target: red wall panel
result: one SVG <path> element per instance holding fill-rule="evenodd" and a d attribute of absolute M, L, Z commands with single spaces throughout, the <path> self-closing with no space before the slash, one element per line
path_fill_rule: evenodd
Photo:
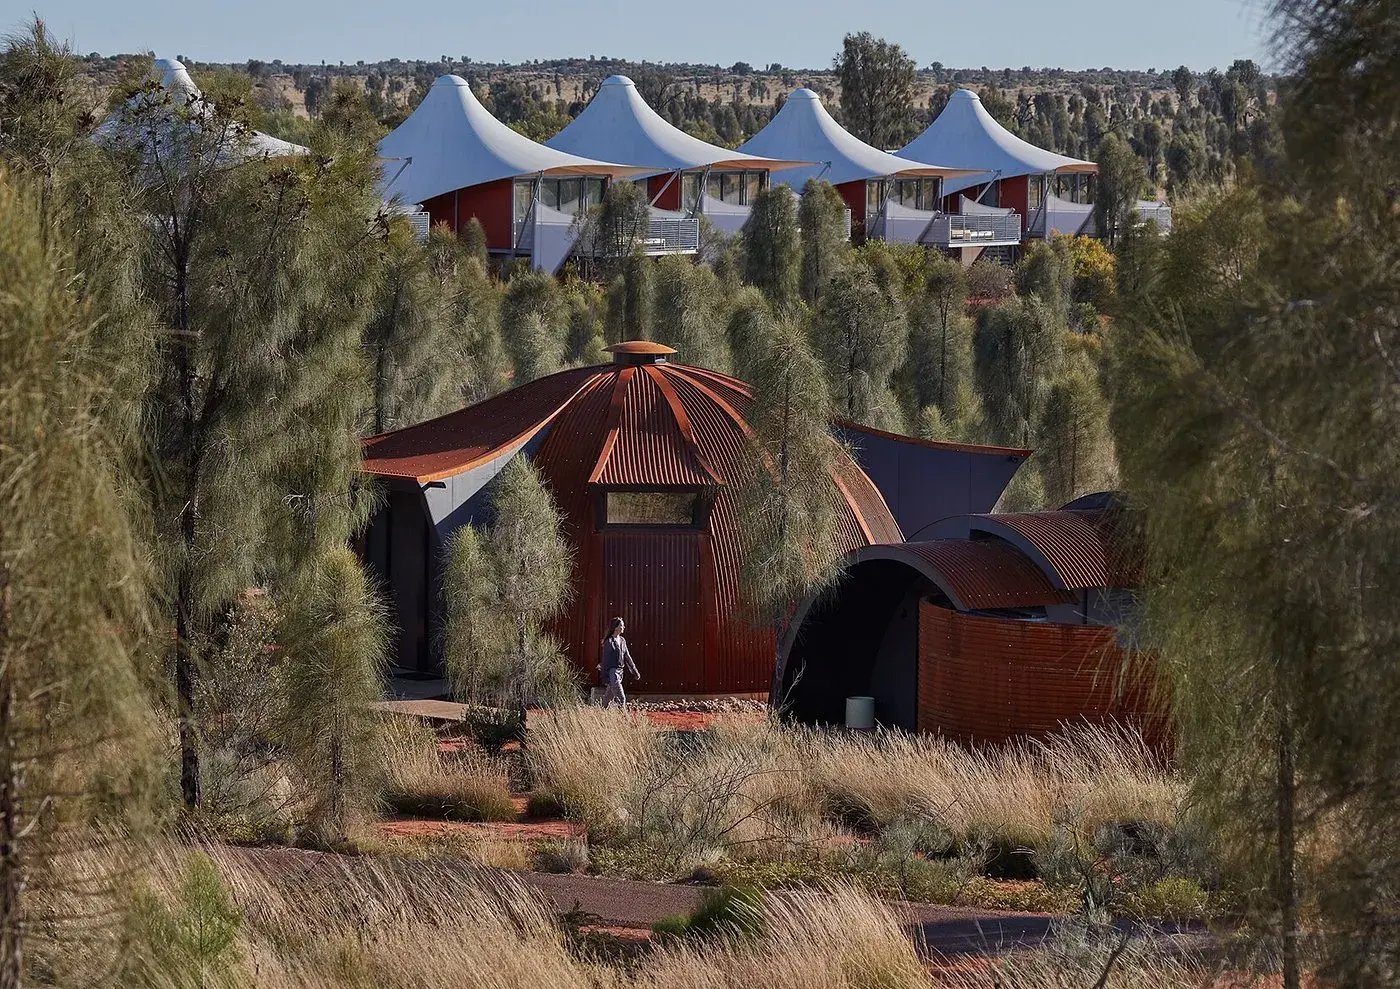
<path fill-rule="evenodd" d="M 649 177 L 647 193 L 649 199 L 655 198 L 654 206 L 660 209 L 671 210 L 679 210 L 681 206 L 680 197 L 682 182 L 681 176 L 673 172 Z"/>
<path fill-rule="evenodd" d="M 510 250 L 513 246 L 513 179 L 502 179 L 496 181 L 451 192 L 428 200 L 423 205 L 429 214 L 433 225 L 444 224 L 455 231 L 466 224 L 473 215 L 479 219 L 486 234 L 488 248 L 495 250 Z"/>
<path fill-rule="evenodd" d="M 601 537 L 604 614 L 624 616 L 629 645 L 643 677 L 637 689 L 646 693 L 707 693 L 704 673 L 705 635 L 701 588 L 702 545 L 708 537 L 700 530 L 670 531 L 640 528 L 632 531 L 617 528 L 605 530 Z"/>
<path fill-rule="evenodd" d="M 1063 625 L 966 615 L 924 601 L 920 605 L 918 656 L 918 729 L 969 743 L 1001 742 L 1018 737 L 1045 737 L 1069 723 L 1101 722 L 1112 719 L 1139 725 L 1153 739 L 1163 735 L 1156 718 L 1150 713 L 1148 681 L 1141 671 L 1126 679 L 1123 674 L 1124 656 L 1111 627 Z"/>
<path fill-rule="evenodd" d="M 844 183 L 834 186 L 852 212 L 852 238 L 857 241 L 863 240 L 865 227 L 867 194 L 866 182 L 863 180 Z"/>

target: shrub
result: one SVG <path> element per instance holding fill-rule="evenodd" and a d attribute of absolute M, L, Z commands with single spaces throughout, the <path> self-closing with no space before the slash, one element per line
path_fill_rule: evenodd
<path fill-rule="evenodd" d="M 516 816 L 507 769 L 499 760 L 470 751 L 445 753 L 440 750 L 436 733 L 429 727 L 414 719 L 394 718 L 385 725 L 385 789 L 382 795 L 383 802 L 395 811 L 409 816 L 466 821 L 495 821 L 514 820 Z"/>
<path fill-rule="evenodd" d="M 589 847 L 585 838 L 571 837 L 556 841 L 541 843 L 533 853 L 532 867 L 537 871 L 552 873 L 584 873 L 590 865 Z"/>
<path fill-rule="evenodd" d="M 664 938 L 755 938 L 763 934 L 766 928 L 764 899 L 761 893 L 751 888 L 724 886 L 708 892 L 700 905 L 692 914 L 664 919 L 653 926 L 653 932 Z"/>
<path fill-rule="evenodd" d="M 1179 922 L 1208 919 L 1212 912 L 1211 896 L 1193 879 L 1180 876 L 1169 876 L 1139 888 L 1130 890 L 1123 894 L 1120 902 L 1122 914 L 1136 918 Z"/>
<path fill-rule="evenodd" d="M 564 815 L 565 809 L 558 796 L 546 790 L 535 789 L 528 796 L 526 808 L 526 816 L 533 818 L 556 818 Z"/>

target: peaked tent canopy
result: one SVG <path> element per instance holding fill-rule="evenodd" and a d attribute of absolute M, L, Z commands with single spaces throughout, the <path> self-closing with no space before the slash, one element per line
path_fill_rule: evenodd
<path fill-rule="evenodd" d="M 95 130 L 92 138 L 99 143 L 149 149 L 153 155 L 157 150 L 154 145 L 166 145 L 173 136 L 169 129 L 176 124 L 173 110 L 187 110 L 190 116 L 206 121 L 212 116 L 213 110 L 183 64 L 177 59 L 159 58 L 154 60 L 150 78 L 158 87 L 157 91 L 144 90 L 133 95 Z M 252 130 L 241 137 L 237 151 L 228 150 L 219 157 L 241 160 L 308 154 L 307 148 Z"/>
<path fill-rule="evenodd" d="M 740 152 L 778 158 L 795 158 L 813 161 L 818 164 L 786 169 L 773 175 L 773 179 L 799 190 L 810 177 L 839 185 L 849 182 L 885 178 L 952 177 L 970 174 L 967 169 L 928 164 L 932 159 L 911 160 L 914 156 L 899 157 L 880 150 L 860 140 L 840 126 L 827 111 L 816 93 L 807 88 L 798 88 L 790 94 L 783 106 L 767 125 L 739 148 Z"/>
<path fill-rule="evenodd" d="M 648 168 L 654 173 L 711 167 L 770 171 L 809 163 L 801 160 L 777 160 L 736 151 L 702 141 L 674 127 L 651 108 L 641 96 L 632 80 L 625 75 L 613 75 L 602 82 L 592 100 L 572 122 L 546 143 L 547 147 L 570 154 L 619 160 Z"/>
<path fill-rule="evenodd" d="M 456 75 L 439 76 L 414 112 L 378 144 L 383 176 L 382 191 L 386 198 L 396 197 L 407 203 L 418 203 L 449 192 L 502 179 L 536 175 L 578 175 L 625 178 L 644 173 L 645 169 L 569 154 L 532 141 L 498 120 L 479 102 L 466 79 Z"/>
<path fill-rule="evenodd" d="M 974 169 L 981 172 L 946 183 L 945 192 L 949 194 L 997 179 L 1051 173 L 1097 173 L 1096 163 L 1065 156 L 1039 148 L 1010 133 L 990 115 L 975 92 L 960 88 L 952 96 L 943 110 L 924 132 L 895 154 L 900 157 L 918 161 L 939 160 L 964 169 Z"/>

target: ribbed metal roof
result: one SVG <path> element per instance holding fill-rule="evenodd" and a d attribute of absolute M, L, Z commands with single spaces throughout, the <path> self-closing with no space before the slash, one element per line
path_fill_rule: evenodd
<path fill-rule="evenodd" d="M 934 581 L 953 598 L 955 604 L 965 610 L 1035 607 L 1072 602 L 1075 598 L 1071 592 L 1054 587 L 1046 575 L 1027 558 L 1008 544 L 995 540 L 944 539 L 902 544 L 898 548 L 919 558 L 943 579 Z"/>
<path fill-rule="evenodd" d="M 1050 511 L 971 516 L 972 528 L 995 535 L 1005 535 L 1005 529 L 1017 534 L 1038 551 L 1049 565 L 1056 583 L 1063 588 L 1076 589 L 1125 586 L 1131 583 L 1131 575 L 1113 544 L 1114 513 L 1107 511 L 1061 511 Z"/>
<path fill-rule="evenodd" d="M 365 439 L 362 446 L 362 470 L 375 476 L 417 479 L 420 483 L 441 479 L 458 474 L 528 440 L 541 429 L 590 382 L 608 369 L 584 368 L 564 371 L 526 384 L 462 410 L 406 428 Z"/>

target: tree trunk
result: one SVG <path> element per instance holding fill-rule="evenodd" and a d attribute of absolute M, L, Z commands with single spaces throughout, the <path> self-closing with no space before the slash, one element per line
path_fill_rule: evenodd
<path fill-rule="evenodd" d="M 24 863 L 20 853 L 19 842 L 22 829 L 20 799 L 22 782 L 20 761 L 17 755 L 15 713 L 16 689 L 12 655 L 8 646 L 11 617 L 11 592 L 8 568 L 0 569 L 0 725 L 0 989 L 19 989 L 23 981 L 23 933 L 22 900 L 25 883 Z"/>
<path fill-rule="evenodd" d="M 1290 714 L 1286 710 L 1280 718 L 1277 760 L 1277 820 L 1278 860 L 1283 989 L 1300 989 L 1301 979 L 1299 952 L 1298 905 L 1295 868 L 1296 856 L 1296 785 L 1294 755 L 1294 735 Z"/>
<path fill-rule="evenodd" d="M 181 413 L 181 437 L 186 458 L 185 501 L 181 510 L 181 536 L 183 552 L 177 584 L 176 614 L 175 675 L 178 738 L 180 751 L 180 781 L 182 798 L 187 808 L 193 809 L 201 803 L 201 784 L 194 714 L 197 676 L 192 641 L 195 623 L 195 597 L 192 572 L 199 494 L 198 475 L 200 460 L 196 447 L 195 388 L 188 294 L 187 260 L 182 251 L 177 260 L 176 283 L 176 340 L 178 385 Z"/>

